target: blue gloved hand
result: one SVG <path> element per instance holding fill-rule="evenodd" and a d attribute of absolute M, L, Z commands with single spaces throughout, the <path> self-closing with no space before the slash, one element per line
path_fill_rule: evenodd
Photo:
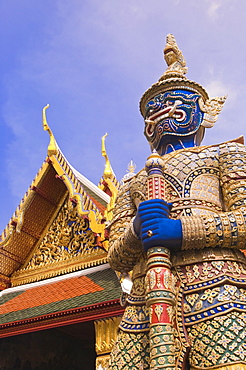
<path fill-rule="evenodd" d="M 138 237 L 140 237 L 142 223 L 151 219 L 160 217 L 164 217 L 168 218 L 169 216 L 172 205 L 171 203 L 168 203 L 163 200 L 158 199 L 155 199 L 146 201 L 140 203 L 135 217 L 133 221 L 134 230 Z"/>
<path fill-rule="evenodd" d="M 134 229 L 136 233 L 140 238 L 143 244 L 144 249 L 146 252 L 149 248 L 159 246 L 163 246 L 173 251 L 181 250 L 182 238 L 182 230 L 181 221 L 179 220 L 170 219 L 169 216 L 171 208 L 171 204 L 168 203 L 163 200 L 155 199 L 140 203 L 136 216 L 133 222 Z"/>

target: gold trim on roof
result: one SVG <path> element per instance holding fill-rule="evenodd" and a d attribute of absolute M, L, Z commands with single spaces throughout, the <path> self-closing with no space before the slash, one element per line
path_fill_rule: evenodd
<path fill-rule="evenodd" d="M 7 244 L 10 240 L 12 235 L 16 232 L 20 233 L 24 220 L 24 213 L 26 210 L 34 194 L 32 189 L 38 184 L 40 180 L 44 175 L 48 168 L 49 164 L 45 161 L 42 165 L 40 169 L 24 196 L 14 213 L 6 227 L 2 233 L 1 237 L 0 246 L 3 246 Z"/>
<path fill-rule="evenodd" d="M 104 234 L 105 226 L 103 222 L 103 216 L 96 203 L 92 200 L 90 195 L 85 191 L 82 184 L 77 178 L 74 173 L 72 169 L 61 152 L 58 147 L 54 136 L 47 122 L 45 112 L 49 105 L 43 108 L 43 124 L 44 130 L 48 131 L 50 138 L 50 142 L 48 148 L 48 155 L 52 163 L 52 164 L 61 180 L 63 181 L 68 189 L 71 198 L 73 198 L 76 203 L 77 211 L 81 217 L 87 216 L 90 220 L 91 228 L 95 233 Z M 107 160 L 107 167 L 111 168 L 106 152 L 104 143 L 104 155 Z M 114 176 L 112 170 L 111 172 L 112 176 Z"/>
<path fill-rule="evenodd" d="M 43 123 L 43 127 L 45 131 L 48 131 L 50 138 L 50 142 L 48 148 L 48 156 L 56 155 L 58 153 L 58 149 L 55 138 L 48 124 L 46 117 L 46 110 L 49 106 L 49 104 L 47 104 L 43 109 L 42 113 Z"/>
<path fill-rule="evenodd" d="M 9 277 L 24 264 L 27 257 L 33 249 L 43 232 L 47 223 L 49 223 L 53 215 L 59 204 L 61 198 L 67 190 L 64 184 L 56 181 L 58 181 L 55 177 L 55 171 L 49 163 L 45 162 L 34 180 L 28 190 L 9 223 L 10 228 L 12 226 L 13 230 L 9 238 L 5 228 L 4 234 L 5 238 L 2 242 L 0 260 L 0 273 L 8 277 Z"/>
<path fill-rule="evenodd" d="M 80 269 L 98 265 L 98 264 L 105 263 L 107 254 L 104 248 L 102 249 L 96 235 L 91 229 L 88 218 L 81 218 L 78 214 L 76 208 L 67 196 L 66 199 L 53 221 L 45 231 L 44 235 L 40 240 L 35 249 L 29 256 L 24 266 L 19 270 L 13 273 L 11 281 L 13 286 L 40 280 L 70 272 L 76 271 Z"/>
<path fill-rule="evenodd" d="M 50 142 L 48 148 L 48 156 L 39 171 L 2 234 L 0 245 L 2 248 L 0 273 L 9 277 L 23 265 L 27 261 L 28 257 L 35 249 L 49 226 L 53 221 L 60 209 L 62 200 L 67 195 L 81 219 L 88 217 L 90 228 L 97 236 L 98 242 L 102 248 L 101 252 L 94 256 L 95 261 L 89 260 L 87 261 L 79 259 L 74 259 L 74 265 L 77 269 L 106 262 L 105 258 L 108 242 L 105 238 L 105 218 L 108 216 L 104 214 L 109 196 L 101 196 L 101 190 L 97 191 L 97 187 L 85 178 L 85 185 L 83 182 L 83 176 L 71 167 L 57 145 L 53 134 L 47 122 L 45 112 L 48 106 L 43 108 L 43 121 L 44 129 L 50 134 Z M 54 267 L 57 275 L 63 273 L 65 267 L 62 262 L 62 266 Z M 21 278 L 26 279 L 26 273 L 18 272 L 15 279 L 19 273 Z M 45 267 L 44 275 L 50 276 L 49 269 Z M 34 280 L 41 278 L 35 275 Z M 74 268 L 71 263 L 70 272 Z M 112 183 L 116 181 L 114 177 Z M 39 272 L 42 276 L 41 272 L 42 268 Z"/>
<path fill-rule="evenodd" d="M 51 156 L 52 164 L 61 180 L 64 182 L 69 192 L 70 197 L 76 202 L 76 206 L 78 213 L 81 217 L 87 216 L 91 223 L 91 227 L 94 232 L 99 233 L 104 233 L 105 225 L 101 223 L 103 217 L 100 211 L 96 205 L 91 198 L 83 188 L 80 182 L 76 177 L 68 164 L 65 159 L 59 151 L 56 156 Z"/>
<path fill-rule="evenodd" d="M 119 186 L 120 185 L 114 173 L 110 163 L 108 155 L 106 151 L 105 140 L 108 135 L 107 132 L 102 138 L 102 155 L 105 159 L 105 167 L 103 175 L 101 180 L 98 186 L 100 189 L 108 193 L 110 193 L 110 201 L 108 204 L 104 213 L 104 217 L 108 222 L 111 221 L 112 217 L 112 213 L 115 203 L 116 197 L 118 192 Z"/>
<path fill-rule="evenodd" d="M 105 159 L 105 167 L 104 171 L 103 176 L 106 180 L 106 178 L 110 178 L 114 176 L 115 176 L 112 169 L 109 159 L 108 155 L 107 155 L 105 143 L 105 138 L 109 135 L 106 133 L 102 138 L 102 155 Z"/>
<path fill-rule="evenodd" d="M 101 250 L 101 255 L 98 255 L 93 261 L 88 258 L 87 260 L 81 258 L 75 258 L 69 261 L 63 261 L 56 263 L 50 264 L 46 266 L 41 266 L 35 269 L 25 270 L 19 270 L 15 272 L 11 278 L 12 287 L 26 284 L 39 281 L 50 278 L 85 269 L 92 267 L 101 265 L 107 263 L 107 256 L 105 256 L 105 252 Z"/>

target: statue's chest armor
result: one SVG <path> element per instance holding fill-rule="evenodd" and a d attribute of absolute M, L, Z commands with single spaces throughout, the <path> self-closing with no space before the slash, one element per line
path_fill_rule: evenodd
<path fill-rule="evenodd" d="M 166 188 L 165 192 L 167 201 L 173 203 L 172 216 L 177 217 L 181 215 L 181 214 L 186 215 L 208 214 L 221 211 L 223 207 L 222 204 L 222 199 L 220 191 L 219 172 L 219 165 L 217 151 L 216 147 L 200 149 L 202 148 L 193 149 L 190 151 L 184 150 L 164 156 L 165 164 L 165 169 L 164 174 L 166 182 Z"/>

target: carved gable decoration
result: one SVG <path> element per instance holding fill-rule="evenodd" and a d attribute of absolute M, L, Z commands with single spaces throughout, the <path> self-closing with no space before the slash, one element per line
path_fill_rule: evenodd
<path fill-rule="evenodd" d="M 50 277 L 55 276 L 107 262 L 106 261 L 107 253 L 98 241 L 97 235 L 91 230 L 88 218 L 79 216 L 76 209 L 77 209 L 67 197 L 65 202 L 49 227 L 46 233 L 40 240 L 35 249 L 29 257 L 25 265 L 13 274 L 11 279 L 14 286 L 44 279 Z"/>

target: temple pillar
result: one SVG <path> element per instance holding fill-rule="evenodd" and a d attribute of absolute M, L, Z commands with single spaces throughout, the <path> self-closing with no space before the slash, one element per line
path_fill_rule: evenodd
<path fill-rule="evenodd" d="M 95 345 L 97 355 L 96 362 L 96 370 L 108 370 L 109 364 L 110 353 L 113 348 L 113 346 L 117 337 L 117 333 L 119 324 L 121 320 L 121 316 L 113 317 L 112 318 L 102 319 L 94 321 L 96 342 Z"/>

